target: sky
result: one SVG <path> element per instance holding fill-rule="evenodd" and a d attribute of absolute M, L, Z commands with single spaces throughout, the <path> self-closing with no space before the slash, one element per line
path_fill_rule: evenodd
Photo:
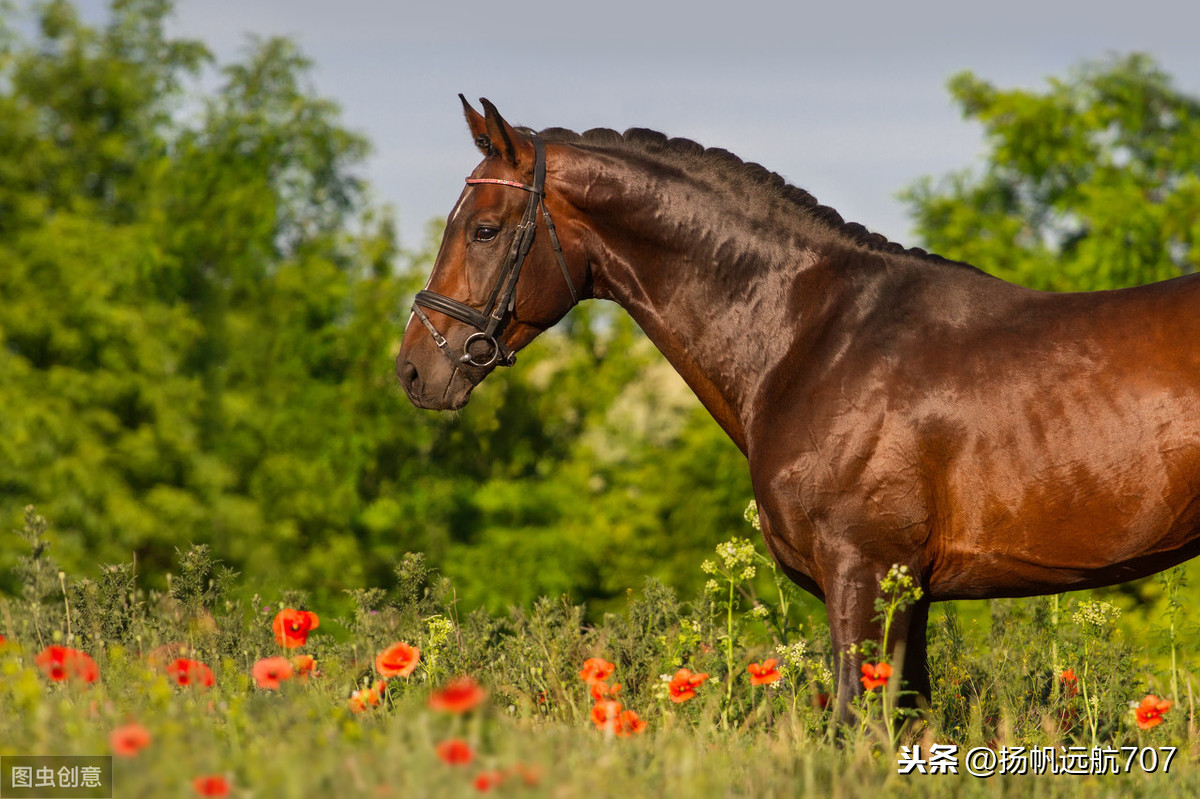
<path fill-rule="evenodd" d="M 1081 63 L 1136 51 L 1151 54 L 1185 92 L 1200 95 L 1200 4 L 1174 0 L 976 3 L 935 0 L 883 3 L 738 0 L 734 2 L 655 3 L 648 0 L 483 2 L 430 0 L 177 0 L 171 33 L 204 41 L 223 64 L 244 55 L 251 35 L 291 37 L 314 62 L 314 89 L 341 104 L 345 125 L 366 135 L 375 149 L 364 170 L 378 200 L 395 207 L 403 246 L 421 246 L 430 220 L 448 214 L 479 157 L 471 142 L 456 94 L 490 99 L 510 123 L 536 128 L 647 127 L 725 149 L 774 170 L 852 220 L 907 245 L 917 244 L 898 192 L 918 179 L 981 165 L 984 148 L 980 126 L 961 117 L 944 87 L 949 76 L 967 69 L 1001 87 L 1043 88 L 1049 76 L 1065 77 Z M 76 0 L 86 19 L 103 20 L 107 0 Z"/>

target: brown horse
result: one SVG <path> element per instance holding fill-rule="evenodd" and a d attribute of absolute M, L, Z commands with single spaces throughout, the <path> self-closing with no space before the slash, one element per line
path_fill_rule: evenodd
<path fill-rule="evenodd" d="M 926 594 L 895 623 L 909 686 L 928 698 L 926 634 L 929 601 L 1030 595 L 1114 584 L 1168 568 L 1200 552 L 1200 275 L 1137 288 L 1080 294 L 1043 293 L 1003 282 L 971 266 L 893 244 L 842 218 L 778 176 L 721 151 L 648 131 L 531 132 L 509 126 L 485 99 L 483 116 L 463 100 L 469 127 L 484 155 L 452 213 L 427 289 L 419 294 L 398 358 L 398 374 L 412 402 L 423 408 L 459 409 L 486 374 L 564 316 L 578 298 L 611 299 L 629 311 L 748 459 L 766 543 L 787 575 L 826 602 L 835 653 L 879 635 L 875 607 L 881 578 L 893 564 L 908 565 Z M 859 690 L 855 655 L 839 660 L 838 687 L 841 707 Z"/>

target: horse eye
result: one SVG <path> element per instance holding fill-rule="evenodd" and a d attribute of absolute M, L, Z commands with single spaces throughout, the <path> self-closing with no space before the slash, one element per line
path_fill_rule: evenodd
<path fill-rule="evenodd" d="M 480 242 L 487 242 L 492 240 L 498 235 L 498 229 L 493 227 L 481 226 L 475 231 L 474 240 Z"/>

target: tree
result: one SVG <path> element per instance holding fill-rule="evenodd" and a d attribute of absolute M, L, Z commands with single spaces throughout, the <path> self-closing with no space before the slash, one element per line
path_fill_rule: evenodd
<path fill-rule="evenodd" d="M 1111 288 L 1155 281 L 1195 271 L 1200 262 L 1200 99 L 1182 94 L 1148 56 L 1134 55 L 1081 67 L 1067 80 L 1051 79 L 1047 91 L 1002 90 L 966 71 L 950 79 L 949 90 L 966 118 L 981 121 L 989 149 L 983 173 L 958 172 L 936 182 L 925 178 L 902 195 L 915 219 L 917 232 L 929 249 L 950 258 L 967 261 L 1008 280 L 1047 290 L 1082 290 Z"/>

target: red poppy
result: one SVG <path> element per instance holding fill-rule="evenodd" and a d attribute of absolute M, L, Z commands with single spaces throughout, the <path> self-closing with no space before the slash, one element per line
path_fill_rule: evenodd
<path fill-rule="evenodd" d="M 349 699 L 350 709 L 356 713 L 361 713 L 371 708 L 379 705 L 386 691 L 386 681 L 378 680 L 373 685 L 363 689 L 353 691 Z"/>
<path fill-rule="evenodd" d="M 291 658 L 291 663 L 297 678 L 306 678 L 311 674 L 317 674 L 315 671 L 315 659 L 310 655 L 296 655 Z"/>
<path fill-rule="evenodd" d="M 436 691 L 430 696 L 429 705 L 432 709 L 453 713 L 465 713 L 475 708 L 486 698 L 487 692 L 470 677 L 459 677 L 444 686 L 440 691 Z"/>
<path fill-rule="evenodd" d="M 1063 671 L 1060 676 L 1060 681 L 1063 683 L 1064 691 L 1068 696 L 1075 696 L 1078 692 L 1077 678 L 1072 667 Z"/>
<path fill-rule="evenodd" d="M 204 687 L 209 687 L 215 684 L 215 677 L 210 667 L 201 662 L 184 658 L 178 658 L 166 667 L 167 674 L 180 686 L 197 685 Z"/>
<path fill-rule="evenodd" d="M 221 775 L 206 775 L 197 777 L 193 781 L 193 787 L 196 794 L 203 797 L 221 797 L 228 796 L 230 792 L 230 785 L 227 779 Z"/>
<path fill-rule="evenodd" d="M 886 685 L 892 674 L 892 667 L 887 663 L 881 662 L 877 664 L 863 663 L 861 667 L 862 675 L 860 679 L 865 689 L 870 690 Z"/>
<path fill-rule="evenodd" d="M 504 776 L 502 772 L 498 771 L 481 772 L 475 779 L 473 783 L 476 790 L 482 792 L 488 791 L 502 783 Z"/>
<path fill-rule="evenodd" d="M 622 707 L 621 703 L 610 700 L 603 700 L 595 703 L 590 715 L 594 725 L 599 729 L 615 728 Z"/>
<path fill-rule="evenodd" d="M 419 649 L 405 642 L 396 642 L 378 654 L 375 660 L 375 666 L 378 673 L 385 678 L 396 677 L 407 677 L 415 670 L 419 662 L 420 653 Z"/>
<path fill-rule="evenodd" d="M 1151 694 L 1146 696 L 1136 709 L 1136 722 L 1139 729 L 1148 730 L 1162 723 L 1163 717 L 1170 709 L 1172 704 L 1169 700 L 1165 700 Z"/>
<path fill-rule="evenodd" d="M 437 745 L 436 749 L 438 757 L 444 762 L 451 765 L 464 765 L 473 761 L 474 753 L 470 746 L 465 741 L 456 738 L 445 741 Z"/>
<path fill-rule="evenodd" d="M 598 701 L 607 698 L 611 699 L 616 697 L 619 693 L 622 687 L 621 683 L 615 683 L 610 686 L 607 682 L 598 681 L 588 683 L 590 693 L 594 701 Z"/>
<path fill-rule="evenodd" d="M 625 710 L 618 715 L 616 722 L 615 729 L 616 735 L 623 737 L 629 737 L 643 732 L 647 725 L 646 721 L 640 719 L 635 711 L 629 710 Z"/>
<path fill-rule="evenodd" d="M 277 643 L 286 648 L 295 648 L 305 645 L 310 632 L 319 627 L 319 617 L 313 612 L 286 608 L 278 612 L 273 621 L 273 630 Z"/>
<path fill-rule="evenodd" d="M 58 645 L 50 645 L 35 657 L 35 661 L 48 678 L 55 681 L 74 679 L 87 683 L 93 683 L 99 676 L 99 670 L 93 659 L 82 651 Z"/>
<path fill-rule="evenodd" d="M 585 661 L 583 668 L 579 673 L 579 677 L 587 683 L 599 682 L 607 680 L 615 670 L 615 665 L 600 658 L 590 658 Z"/>
<path fill-rule="evenodd" d="M 140 750 L 148 746 L 151 742 L 150 732 L 136 721 L 117 728 L 112 731 L 109 738 L 111 748 L 114 754 L 121 757 L 135 757 Z"/>
<path fill-rule="evenodd" d="M 756 686 L 773 683 L 783 678 L 782 674 L 777 668 L 777 659 L 771 658 L 759 663 L 752 663 L 746 668 L 750 675 L 751 685 Z"/>
<path fill-rule="evenodd" d="M 676 703 L 681 703 L 693 698 L 696 694 L 695 689 L 709 678 L 709 673 L 693 673 L 687 669 L 679 669 L 668 685 L 669 698 Z"/>
<path fill-rule="evenodd" d="M 270 657 L 261 659 L 254 665 L 252 672 L 258 687 L 269 690 L 278 690 L 282 682 L 292 679 L 294 672 L 291 662 L 285 657 Z"/>

